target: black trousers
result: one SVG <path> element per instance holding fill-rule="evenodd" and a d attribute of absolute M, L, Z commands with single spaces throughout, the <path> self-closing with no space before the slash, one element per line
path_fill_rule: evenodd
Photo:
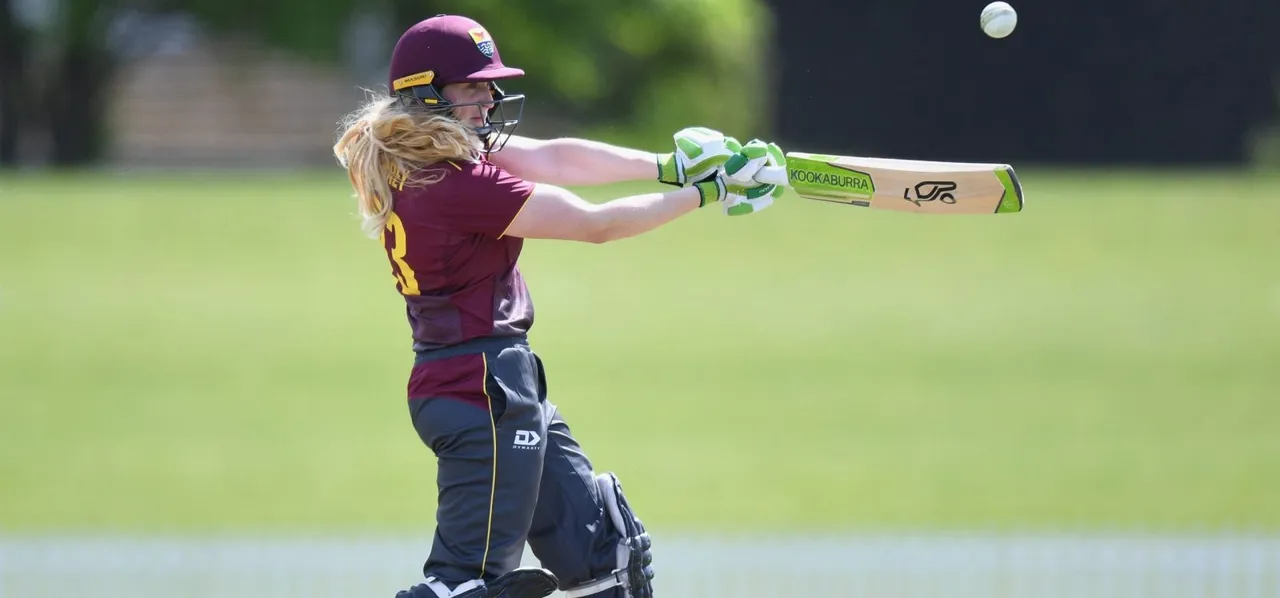
<path fill-rule="evenodd" d="M 526 542 L 541 565 L 559 578 L 561 591 L 610 573 L 617 565 L 616 547 L 621 535 L 610 525 L 590 461 L 555 406 L 547 398 L 546 374 L 542 361 L 522 339 L 479 343 L 474 351 L 419 358 L 410 381 L 410 413 L 419 437 L 436 454 L 438 491 L 437 524 L 432 549 L 422 571 L 452 586 L 474 579 L 490 580 L 519 566 Z"/>

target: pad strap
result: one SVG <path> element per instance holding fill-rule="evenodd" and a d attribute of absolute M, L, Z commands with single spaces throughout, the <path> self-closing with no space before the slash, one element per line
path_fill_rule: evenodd
<path fill-rule="evenodd" d="M 426 579 L 425 585 L 435 593 L 439 598 L 451 598 L 455 596 L 460 596 L 471 590 L 484 585 L 479 579 L 472 580 L 462 583 L 452 590 L 445 584 L 433 576 Z"/>
<path fill-rule="evenodd" d="M 565 591 L 563 595 L 567 598 L 580 598 L 598 594 L 617 586 L 627 586 L 627 575 L 625 571 L 616 571 L 610 576 L 598 579 Z"/>

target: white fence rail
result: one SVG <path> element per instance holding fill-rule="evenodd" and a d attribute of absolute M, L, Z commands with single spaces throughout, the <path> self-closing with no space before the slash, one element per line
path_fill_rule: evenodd
<path fill-rule="evenodd" d="M 891 597 L 1000 598 L 1200 598 L 1205 597 L 1280 598 L 1280 536 L 981 535 L 937 535 L 924 534 L 826 538 L 780 537 L 693 538 L 655 537 L 656 590 L 659 598 Z M 397 590 L 415 582 L 431 538 L 121 538 L 0 536 L 0 597 L 187 598 L 392 598 Z M 524 564 L 537 564 L 530 553 Z"/>

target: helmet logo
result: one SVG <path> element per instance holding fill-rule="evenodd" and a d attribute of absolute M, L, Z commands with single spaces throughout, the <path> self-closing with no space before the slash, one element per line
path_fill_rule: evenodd
<path fill-rule="evenodd" d="M 435 72 L 430 70 L 397 79 L 393 82 L 393 90 L 396 91 L 403 89 L 420 85 L 428 85 L 434 80 Z"/>
<path fill-rule="evenodd" d="M 482 27 L 477 27 L 469 30 L 469 33 L 480 52 L 487 57 L 492 58 L 494 54 L 494 43 L 486 29 Z"/>

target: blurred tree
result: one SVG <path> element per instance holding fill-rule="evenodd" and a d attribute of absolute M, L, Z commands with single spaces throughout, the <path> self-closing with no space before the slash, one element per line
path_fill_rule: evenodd
<path fill-rule="evenodd" d="M 48 60 L 38 100 L 45 113 L 44 121 L 51 140 L 51 162 L 58 165 L 82 165 L 95 161 L 105 147 L 107 133 L 105 120 L 108 104 L 108 85 L 115 70 L 116 61 L 107 47 L 107 34 L 113 3 L 101 0 L 62 0 L 60 14 L 46 41 L 53 50 Z"/>
<path fill-rule="evenodd" d="M 629 0 L 625 2 L 601 2 L 593 0 L 544 0 L 517 2 L 506 0 L 470 0 L 461 12 L 485 24 L 496 38 L 505 61 L 526 69 L 528 78 L 508 86 L 510 91 L 527 94 L 526 107 L 541 114 L 566 116 L 579 131 L 642 142 L 668 143 L 675 128 L 698 123 L 743 135 L 757 135 L 767 117 L 769 94 L 763 92 L 770 16 L 758 0 Z M 248 33 L 272 45 L 318 61 L 340 60 L 345 32 L 356 11 L 389 13 L 394 37 L 419 20 L 439 13 L 460 11 L 456 4 L 433 0 L 382 0 L 374 3 L 349 0 L 278 0 L 252 3 L 223 0 L 167 0 L 165 8 L 191 10 L 216 31 Z M 396 39 L 387 40 L 387 54 Z"/>
<path fill-rule="evenodd" d="M 509 91 L 527 94 L 529 111 L 568 123 L 574 132 L 665 146 L 675 128 L 696 124 L 720 128 L 739 136 L 760 136 L 763 119 L 768 115 L 765 66 L 769 17 L 757 0 L 629 0 L 623 3 L 588 0 L 542 0 L 523 2 L 471 0 L 464 13 L 484 23 L 496 36 L 505 60 L 526 69 L 530 76 L 509 86 Z M 109 85 L 122 57 L 113 45 L 134 36 L 114 34 L 117 16 L 127 13 L 191 13 L 212 33 L 241 35 L 308 60 L 330 63 L 342 61 L 347 30 L 357 12 L 385 14 L 393 26 L 388 52 L 399 33 L 416 21 L 458 7 L 434 0 L 271 0 L 46 0 L 55 8 L 52 18 L 29 39 L 13 16 L 11 0 L 0 0 L 0 35 L 4 52 L 0 62 L 0 129 L 0 159 L 14 160 L 19 123 L 41 122 L 52 144 L 49 160 L 56 165 L 86 164 L 100 157 L 106 141 L 105 122 Z M 24 118 L 19 111 L 24 104 L 40 111 L 42 119 Z"/>
<path fill-rule="evenodd" d="M 20 161 L 19 142 L 30 133 L 39 132 L 49 141 L 50 154 L 43 158 L 55 165 L 78 165 L 90 162 L 100 155 L 105 142 L 106 86 L 114 72 L 115 62 L 106 42 L 109 19 L 118 3 L 107 0 L 68 0 L 25 3 L 26 18 L 38 22 L 25 24 L 17 9 L 19 3 L 0 0 L 0 103 L 0 165 L 13 166 Z"/>
<path fill-rule="evenodd" d="M 512 2 L 501 0 L 472 0 L 465 12 L 485 24 L 497 39 L 506 62 L 525 68 L 528 78 L 510 86 L 528 95 L 527 105 L 540 114 L 557 113 L 573 118 L 569 126 L 589 135 L 644 145 L 666 144 L 677 127 L 704 124 L 743 137 L 764 135 L 771 95 L 767 88 L 770 15 L 758 0 L 632 0 L 625 2 L 600 2 L 589 0 L 540 0 L 536 2 Z M 400 31 L 422 18 L 444 10 L 446 3 L 395 0 L 394 23 Z"/>
<path fill-rule="evenodd" d="M 29 52 L 31 36 L 28 30 L 19 22 L 11 0 L 0 0 L 0 167 L 14 166 L 17 162 L 17 151 L 23 123 L 23 104 L 26 98 L 25 79 L 25 66 Z"/>

